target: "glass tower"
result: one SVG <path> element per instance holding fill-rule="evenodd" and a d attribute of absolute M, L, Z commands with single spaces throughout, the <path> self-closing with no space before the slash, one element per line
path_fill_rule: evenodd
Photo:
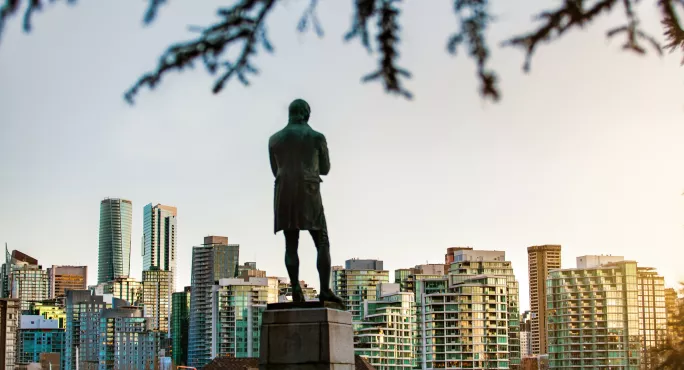
<path fill-rule="evenodd" d="M 204 245 L 193 247 L 192 261 L 191 290 L 188 357 L 188 366 L 200 368 L 211 362 L 211 336 L 208 334 L 212 332 L 212 305 L 211 300 L 212 288 L 216 281 L 225 278 L 234 278 L 237 272 L 239 260 L 239 244 L 228 244 L 228 237 L 209 236 L 204 238 Z"/>
<path fill-rule="evenodd" d="M 188 345 L 188 339 L 189 319 L 191 288 L 186 286 L 183 292 L 176 292 L 172 294 L 171 332 L 172 342 L 172 359 L 175 366 L 183 366 L 187 364 L 188 360 L 188 355 L 187 351 Z"/>
<path fill-rule="evenodd" d="M 667 339 L 667 317 L 665 297 L 664 277 L 659 275 L 654 268 L 644 267 L 637 267 L 638 298 L 639 316 L 639 325 L 640 335 L 642 342 L 641 346 L 642 350 L 642 368 L 650 369 L 656 366 L 650 362 L 651 357 L 648 353 L 654 348 L 665 343 Z"/>
<path fill-rule="evenodd" d="M 153 268 L 172 272 L 171 291 L 175 291 L 176 248 L 176 224 L 177 208 L 159 204 L 153 206 L 151 202 L 144 207 L 143 234 L 143 270 L 149 270 Z"/>
<path fill-rule="evenodd" d="M 98 284 L 110 281 L 120 277 L 129 277 L 130 271 L 131 235 L 132 213 L 132 202 L 124 199 L 107 198 L 101 201 L 100 208 L 99 242 L 98 263 Z"/>
<path fill-rule="evenodd" d="M 549 364 L 551 368 L 617 368 L 627 370 L 638 370 L 640 366 L 640 356 L 641 340 L 640 335 L 637 272 L 637 263 L 632 261 L 623 261 L 590 268 L 562 269 L 551 271 L 547 281 L 548 327 Z"/>
<path fill-rule="evenodd" d="M 153 269 L 143 271 L 143 277 L 142 286 L 143 288 L 142 299 L 145 315 L 151 322 L 153 329 L 168 333 L 169 329 L 171 297 L 171 271 Z"/>

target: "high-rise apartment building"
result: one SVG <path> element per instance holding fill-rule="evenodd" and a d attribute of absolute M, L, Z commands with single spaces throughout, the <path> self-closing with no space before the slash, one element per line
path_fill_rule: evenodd
<path fill-rule="evenodd" d="M 418 367 L 424 369 L 510 369 L 509 326 L 507 319 L 509 313 L 508 298 L 508 277 L 482 274 L 474 276 L 464 276 L 454 279 L 451 273 L 447 276 L 437 279 L 418 280 L 417 285 L 417 318 L 419 322 L 417 344 Z"/>
<path fill-rule="evenodd" d="M 219 236 L 209 236 L 204 238 L 204 245 L 193 247 L 192 262 L 191 295 L 188 359 L 188 366 L 201 368 L 211 361 L 211 337 L 207 334 L 212 332 L 212 306 L 211 302 L 212 288 L 215 282 L 227 278 L 235 278 L 239 262 L 239 244 L 228 244 L 228 238 Z"/>
<path fill-rule="evenodd" d="M 361 310 L 362 319 L 355 329 L 354 342 L 354 347 L 356 354 L 366 358 L 376 370 L 409 370 L 416 367 L 415 349 L 416 319 L 415 301 L 414 294 L 409 292 L 400 292 L 400 284 L 392 284 L 382 283 L 377 287 L 376 300 L 372 301 L 367 300 L 362 303 Z"/>
<path fill-rule="evenodd" d="M 368 300 L 373 301 L 377 300 L 376 293 L 378 285 L 382 283 L 389 283 L 389 271 L 383 269 L 383 261 L 377 260 L 371 260 L 352 259 L 345 261 L 345 268 L 337 266 L 333 267 L 333 291 L 337 295 L 344 301 L 348 311 L 352 314 L 352 321 L 361 321 L 361 306 L 364 300 Z"/>
<path fill-rule="evenodd" d="M 11 291 L 12 287 L 11 276 L 11 272 L 16 268 L 20 268 L 25 265 L 34 266 L 38 266 L 38 261 L 34 258 L 23 253 L 17 250 L 13 250 L 11 254 L 7 248 L 7 244 L 5 244 L 5 262 L 2 266 L 0 272 L 0 298 L 10 298 L 12 293 Z"/>
<path fill-rule="evenodd" d="M 150 203 L 144 207 L 143 232 L 143 270 L 148 270 L 155 268 L 160 270 L 171 271 L 171 292 L 175 291 L 176 260 L 177 216 L 177 208 L 175 207 L 158 204 L 154 206 Z"/>
<path fill-rule="evenodd" d="M 546 280 L 549 273 L 552 270 L 561 268 L 561 245 L 541 245 L 528 247 L 528 261 L 529 289 L 531 312 L 531 342 L 533 354 L 546 354 L 548 346 L 547 343 L 547 330 L 546 325 L 548 317 L 547 312 L 547 301 Z"/>
<path fill-rule="evenodd" d="M 637 267 L 637 299 L 639 318 L 639 336 L 641 340 L 642 356 L 642 368 L 650 369 L 656 366 L 650 362 L 651 357 L 649 353 L 652 349 L 666 342 L 667 338 L 667 316 L 665 298 L 665 292 L 664 277 L 658 274 L 654 268 L 646 267 Z"/>
<path fill-rule="evenodd" d="M 78 368 L 83 369 L 88 364 L 92 367 L 99 363 L 99 342 L 100 344 L 99 331 L 101 311 L 112 306 L 112 298 L 106 299 L 102 296 L 93 294 L 88 290 L 71 290 L 67 291 L 66 304 L 66 328 L 65 353 L 63 362 L 65 370 L 75 370 L 77 367 L 76 362 L 78 358 Z"/>
<path fill-rule="evenodd" d="M 585 369 L 583 368 L 636 370 L 640 369 L 641 345 L 639 317 L 638 282 L 637 263 L 632 261 L 621 261 L 590 268 L 560 269 L 550 272 L 548 280 L 548 343 L 550 368 L 568 369 L 572 368 Z"/>
<path fill-rule="evenodd" d="M 20 327 L 18 333 L 18 350 L 16 363 L 26 365 L 40 362 L 40 353 L 59 353 L 60 356 L 64 356 L 65 342 L 65 332 L 64 328 L 60 328 L 57 320 L 46 319 L 38 315 L 22 315 L 20 321 Z"/>
<path fill-rule="evenodd" d="M 159 356 L 159 344 L 160 334 L 152 327 L 156 324 L 148 318 L 144 317 L 141 307 L 128 306 L 128 302 L 120 301 L 114 307 L 103 310 L 99 321 L 99 335 L 100 345 L 98 370 L 155 369 Z"/>
<path fill-rule="evenodd" d="M 185 366 L 188 362 L 188 352 L 187 354 L 188 344 L 189 317 L 190 307 L 191 287 L 185 287 L 184 292 L 174 292 L 172 295 L 171 332 L 172 344 L 172 357 L 173 363 L 177 366 Z"/>
<path fill-rule="evenodd" d="M 49 298 L 62 298 L 66 296 L 66 290 L 83 290 L 87 289 L 87 266 L 53 266 L 47 269 L 49 282 Z"/>
<path fill-rule="evenodd" d="M 244 358 L 259 357 L 261 318 L 267 304 L 276 302 L 268 302 L 269 291 L 268 278 L 262 277 L 249 277 L 245 278 L 221 279 L 212 288 L 211 342 L 211 358 L 229 356 L 227 357 Z"/>
<path fill-rule="evenodd" d="M 464 248 L 454 252 L 454 261 L 450 264 L 449 276 L 449 286 L 453 286 L 460 282 L 483 276 L 501 278 L 505 279 L 506 286 L 502 293 L 506 295 L 506 315 L 497 315 L 498 325 L 505 325 L 508 338 L 506 342 L 509 355 L 507 356 L 509 368 L 516 369 L 521 365 L 520 343 L 519 285 L 514 273 L 511 262 L 506 260 L 505 252 L 489 250 L 474 250 L 470 248 Z M 492 300 L 490 296 L 488 308 L 492 308 Z M 504 305 L 499 305 L 500 310 Z"/>
<path fill-rule="evenodd" d="M 21 313 L 20 302 L 15 299 L 10 299 L 4 298 L 0 300 L 0 369 L 5 370 L 14 370 L 18 343 L 17 337 Z"/>
<path fill-rule="evenodd" d="M 142 288 L 143 286 L 142 303 L 144 307 L 145 317 L 149 318 L 153 329 L 168 333 L 169 329 L 171 297 L 171 285 L 173 272 L 168 270 L 161 270 L 153 267 L 149 270 L 144 270 L 143 275 Z"/>
<path fill-rule="evenodd" d="M 48 299 L 48 292 L 49 284 L 47 272 L 39 265 L 34 265 L 22 263 L 13 265 L 9 278 L 10 286 L 10 296 L 20 300 L 22 310 L 28 310 L 32 301 L 42 301 Z"/>
<path fill-rule="evenodd" d="M 98 261 L 98 284 L 106 282 L 122 277 L 128 277 L 130 273 L 131 236 L 132 214 L 132 202 L 124 199 L 107 198 L 101 201 L 100 208 L 99 242 Z"/>

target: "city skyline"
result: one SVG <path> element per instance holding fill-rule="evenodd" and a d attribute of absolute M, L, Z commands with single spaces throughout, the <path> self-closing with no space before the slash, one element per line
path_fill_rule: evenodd
<path fill-rule="evenodd" d="M 624 255 L 605 254 L 599 251 L 593 254 L 573 255 L 562 263 L 560 269 L 568 269 L 577 266 L 588 267 L 608 263 L 615 261 L 621 261 L 625 259 Z M 454 262 L 454 253 L 461 253 L 463 249 L 469 249 L 473 248 L 480 251 L 487 251 L 498 254 L 498 250 L 492 249 L 479 248 L 475 245 L 471 246 L 460 245 L 456 246 L 451 245 L 443 249 L 448 253 L 429 257 L 438 257 L 423 261 L 431 265 L 449 264 Z M 382 267 L 389 256 L 347 256 L 342 261 L 332 260 L 332 267 L 343 267 L 354 261 L 373 263 L 378 260 Z M 389 272 L 387 283 L 395 281 L 397 270 L 402 270 L 411 269 L 419 266 L 424 256 L 416 256 L 415 262 L 409 265 L 384 267 L 383 269 Z M 528 255 L 524 272 L 516 274 L 516 278 L 520 283 L 521 292 L 526 291 L 530 288 L 530 267 L 532 263 Z M 132 280 L 138 284 L 142 284 L 145 275 L 144 264 L 140 270 L 135 269 L 131 269 L 132 274 L 128 276 L 122 276 L 117 279 Z M 554 248 L 562 254 L 567 254 L 560 244 L 547 244 L 536 246 L 527 246 L 527 254 L 536 253 L 539 248 Z M 520 294 L 520 314 L 526 311 L 532 310 L 529 294 L 524 295 Z M 171 293 L 178 292 L 182 292 L 192 284 L 189 279 L 186 283 L 182 282 L 174 291 L 169 292 L 168 304 L 170 307 L 171 301 Z M 665 287 L 679 289 L 683 280 L 671 280 L 665 276 Z M 231 241 L 228 245 L 240 246 L 240 243 L 233 243 L 231 238 L 220 236 L 204 236 L 205 243 L 208 238 L 219 238 L 221 243 L 227 243 Z M 241 266 L 246 263 L 258 263 L 263 262 L 258 259 L 248 259 L 239 258 L 239 266 Z M 658 266 L 647 266 L 644 264 L 639 264 L 645 268 L 654 269 L 658 274 L 663 275 Z M 280 273 L 273 273 L 266 271 L 267 275 L 273 277 L 281 277 L 286 276 L 286 272 Z M 96 286 L 97 279 L 92 279 L 92 277 L 88 277 L 88 288 Z M 191 270 L 192 264 L 191 259 L 188 264 L 181 264 L 181 272 L 186 268 Z M 87 269 L 87 266 L 83 266 L 93 275 L 93 270 L 98 271 L 95 268 Z M 174 210 L 177 213 L 177 208 L 172 206 L 163 206 Z M 309 284 L 318 291 L 320 287 L 314 284 Z M 133 245 L 131 249 L 131 254 L 135 256 L 135 249 Z M 8 249 L 22 252 L 20 248 L 12 248 Z M 153 270 L 158 270 L 159 266 L 152 266 Z M 55 267 L 76 267 L 74 266 L 52 266 Z M 146 209 L 152 204 L 148 204 L 142 208 Z M 585 257 L 590 257 L 586 262 L 582 259 Z M 117 198 L 105 198 L 103 201 L 111 199 L 119 199 Z M 175 216 L 174 217 L 174 230 L 176 229 Z M 628 261 L 637 259 L 627 257 Z M 503 254 L 508 251 L 499 249 Z M 134 272 L 140 272 L 139 278 Z M 144 248 L 145 244 L 143 242 L 140 249 Z M 331 279 L 334 280 L 334 269 Z M 440 256 L 444 259 L 442 261 L 438 260 Z M 335 285 L 333 280 L 331 287 Z M 170 321 L 170 315 L 166 318 Z M 551 271 L 559 269 L 549 269 Z M 303 277 L 301 281 L 306 281 Z M 193 248 L 198 247 L 195 244 Z"/>
<path fill-rule="evenodd" d="M 267 138 L 287 122 L 287 105 L 297 96 L 308 100 L 312 107 L 311 126 L 328 137 L 332 168 L 322 187 L 334 264 L 352 257 L 382 258 L 390 271 L 428 261 L 440 262 L 446 246 L 469 245 L 479 249 L 505 250 L 520 278 L 521 310 L 528 306 L 526 247 L 533 245 L 561 244 L 564 261 L 595 252 L 620 254 L 657 268 L 671 287 L 684 277 L 672 261 L 684 259 L 684 196 L 682 98 L 682 72 L 677 58 L 635 57 L 622 52 L 617 42 L 606 42 L 604 31 L 613 26 L 611 18 L 599 19 L 586 31 L 574 33 L 539 52 L 529 76 L 519 72 L 523 57 L 518 50 L 493 49 L 492 64 L 502 76 L 503 100 L 498 104 L 483 103 L 473 92 L 475 81 L 470 60 L 444 54 L 445 42 L 455 26 L 449 2 L 439 2 L 445 11 L 424 10 L 413 2 L 404 2 L 401 62 L 417 76 L 407 84 L 417 98 L 410 102 L 385 95 L 380 86 L 359 84 L 359 78 L 376 64 L 359 45 L 339 41 L 349 25 L 350 2 L 320 4 L 319 13 L 327 34 L 323 40 L 293 31 L 305 4 L 282 6 L 269 19 L 276 55 L 259 55 L 256 63 L 262 73 L 249 88 L 230 84 L 219 97 L 209 94 L 210 77 L 196 70 L 165 79 L 161 90 L 141 93 L 134 108 L 123 104 L 121 93 L 136 76 L 148 69 L 167 43 L 190 37 L 184 24 L 207 24 L 216 4 L 172 4 L 151 28 L 137 28 L 145 4 L 79 4 L 77 8 L 55 6 L 43 14 L 30 35 L 23 35 L 15 20 L 4 32 L 0 54 L 0 142 L 4 155 L 0 157 L 0 240 L 51 265 L 88 265 L 90 285 L 96 281 L 98 220 L 97 201 L 105 197 L 125 197 L 133 202 L 131 276 L 141 280 L 142 206 L 154 201 L 179 208 L 178 253 L 178 290 L 189 283 L 192 246 L 205 235 L 224 235 L 243 246 L 242 261 L 256 260 L 268 273 L 285 277 L 283 237 L 272 233 L 273 179 L 268 166 Z M 491 40 L 529 26 L 529 15 L 543 8 L 541 0 L 520 3 L 498 2 L 492 6 L 499 19 L 491 25 Z M 315 247 L 303 237 L 300 245 L 301 279 L 316 282 Z M 647 10 L 640 21 L 647 27 L 658 27 L 657 18 Z M 38 222 L 37 213 L 49 216 L 49 222 Z M 151 143 L 163 143 L 163 151 L 152 147 Z"/>

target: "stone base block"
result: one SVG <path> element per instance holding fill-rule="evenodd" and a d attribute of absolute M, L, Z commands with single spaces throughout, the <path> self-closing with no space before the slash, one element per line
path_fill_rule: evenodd
<path fill-rule="evenodd" d="M 352 328 L 351 313 L 323 307 L 301 308 L 301 304 L 288 309 L 281 306 L 276 309 L 269 308 L 263 313 L 260 348 L 260 370 L 354 370 L 353 328 Z"/>

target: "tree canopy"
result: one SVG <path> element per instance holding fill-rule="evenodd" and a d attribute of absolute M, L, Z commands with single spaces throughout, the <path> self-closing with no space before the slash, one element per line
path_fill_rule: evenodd
<path fill-rule="evenodd" d="M 182 70 L 198 62 L 203 63 L 208 73 L 217 77 L 211 90 L 218 94 L 232 78 L 246 85 L 250 83 L 249 76 L 259 74 L 254 61 L 259 48 L 272 53 L 274 48 L 268 37 L 266 24 L 269 16 L 281 0 L 231 0 L 229 5 L 217 9 L 217 22 L 201 28 L 192 28 L 198 35 L 192 39 L 170 45 L 159 59 L 157 67 L 141 76 L 123 96 L 131 105 L 142 87 L 154 89 L 169 71 Z M 529 72 L 534 53 L 541 45 L 557 40 L 570 31 L 582 28 L 594 20 L 615 11 L 624 14 L 624 24 L 607 31 L 606 37 L 624 37 L 623 49 L 639 54 L 645 54 L 648 47 L 660 55 L 665 51 L 684 50 L 684 30 L 677 13 L 684 9 L 684 0 L 654 0 L 658 10 L 665 39 L 664 44 L 641 27 L 637 6 L 643 0 L 562 0 L 558 6 L 543 10 L 533 17 L 537 23 L 530 31 L 513 36 L 502 42 L 501 46 L 521 48 L 525 55 L 523 70 Z M 354 12 L 349 30 L 344 37 L 345 41 L 357 40 L 361 45 L 378 58 L 378 68 L 362 78 L 363 82 L 379 81 L 387 92 L 411 99 L 413 95 L 405 86 L 404 82 L 412 73 L 398 64 L 401 22 L 401 0 L 353 0 Z M 459 49 L 464 48 L 477 67 L 480 96 L 497 102 L 501 96 L 497 74 L 489 67 L 490 45 L 485 35 L 494 18 L 490 8 L 491 0 L 452 0 L 454 15 L 461 26 L 447 38 L 446 47 L 448 53 L 455 55 Z M 8 19 L 23 12 L 23 28 L 26 33 L 31 30 L 32 16 L 48 3 L 64 2 L 74 4 L 77 0 L 0 0 L 0 37 Z M 323 29 L 315 11 L 320 0 L 306 0 L 308 4 L 296 27 L 300 33 L 312 29 L 319 37 L 323 37 Z M 168 0 L 147 0 L 149 4 L 142 20 L 146 24 L 152 23 Z M 227 51 L 234 47 L 240 50 L 236 58 L 227 58 Z"/>

